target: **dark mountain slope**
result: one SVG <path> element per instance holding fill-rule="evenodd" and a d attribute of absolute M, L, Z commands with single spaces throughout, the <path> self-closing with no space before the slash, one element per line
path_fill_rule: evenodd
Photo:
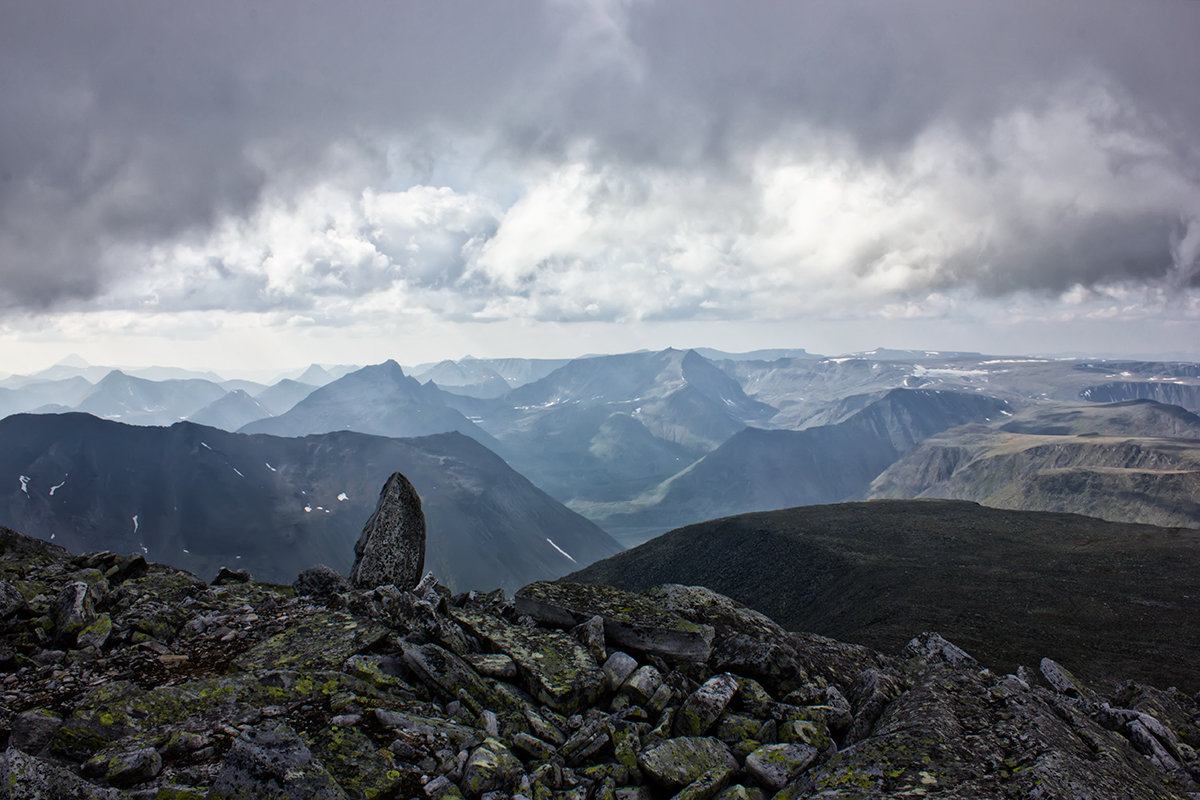
<path fill-rule="evenodd" d="M 307 434 L 346 430 L 391 437 L 407 437 L 454 431 L 458 431 L 486 443 L 491 441 L 487 435 L 458 411 L 448 407 L 436 386 L 425 386 L 405 374 L 395 361 L 390 360 L 382 364 L 365 367 L 342 377 L 315 390 L 284 414 L 245 425 L 240 431 L 244 433 L 268 433 L 283 436 L 302 436 Z"/>
<path fill-rule="evenodd" d="M 1002 400 L 968 393 L 896 389 L 841 423 L 798 431 L 745 429 L 683 472 L 666 481 L 638 510 L 600 517 L 601 524 L 612 531 L 634 530 L 651 534 L 696 521 L 743 512 L 840 501 L 860 496 L 871 480 L 922 439 L 947 428 L 1000 415 L 1008 406 Z"/>
<path fill-rule="evenodd" d="M 377 500 L 379 489 L 394 470 L 404 472 L 422 496 L 429 527 L 427 566 L 457 588 L 515 588 L 534 579 L 554 576 L 620 549 L 603 531 L 549 498 L 480 444 L 458 433 L 402 440 L 345 432 L 294 439 L 240 435 L 183 422 L 167 428 L 131 427 L 79 414 L 14 416 L 0 422 L 0 516 L 0 522 L 77 549 L 108 549 L 118 552 L 146 551 L 152 557 L 210 577 L 221 564 L 244 567 L 263 580 L 291 580 L 298 571 L 319 562 L 346 573 L 353 557 L 353 545 Z"/>
<path fill-rule="evenodd" d="M 1105 404 L 1037 406 L 1024 410 L 998 428 L 1006 432 L 1042 435 L 1091 435 L 1155 437 L 1200 439 L 1200 416 L 1179 406 L 1165 404 L 1146 399 L 1136 399 Z"/>
<path fill-rule="evenodd" d="M 1200 688 L 1200 640 L 1185 634 L 1200 616 L 1200 531 L 1113 523 L 1075 515 L 995 510 L 960 501 L 875 501 L 747 514 L 694 525 L 674 531 L 566 577 L 570 580 L 606 584 L 638 591 L 666 582 L 705 585 L 766 613 L 791 630 L 811 631 L 880 648 L 898 648 L 917 630 L 936 630 L 991 665 L 1007 671 L 1049 655 L 1098 680 L 1117 674 L 1176 685 L 1192 693 Z"/>

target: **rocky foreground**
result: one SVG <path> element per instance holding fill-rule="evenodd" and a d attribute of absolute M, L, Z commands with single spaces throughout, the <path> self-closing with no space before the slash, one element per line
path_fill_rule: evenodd
<path fill-rule="evenodd" d="M 336 572 L 315 567 L 289 587 L 254 583 L 233 572 L 210 584 L 179 570 L 109 553 L 74 556 L 55 546 L 0 530 L 0 799 L 36 798 L 189 800 L 203 798 L 644 798 L 1198 798 L 1200 709 L 1194 696 L 1128 683 L 1102 699 L 1051 660 L 1013 675 L 994 675 L 939 635 L 924 632 L 894 657 L 812 635 L 787 632 L 767 618 L 705 588 L 668 585 L 640 594 L 577 584 L 536 583 L 507 599 L 501 593 L 452 595 L 428 576 L 409 592 L 390 586 L 353 591 Z"/>

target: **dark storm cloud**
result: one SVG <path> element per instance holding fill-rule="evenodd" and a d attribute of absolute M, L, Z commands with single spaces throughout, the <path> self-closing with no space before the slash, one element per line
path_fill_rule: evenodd
<path fill-rule="evenodd" d="M 921 136 L 936 126 L 950 129 L 1003 167 L 1009 153 L 993 141 L 996 120 L 1020 112 L 1051 114 L 1072 85 L 1101 85 L 1118 108 L 1097 109 L 1092 132 L 1153 142 L 1154 151 L 1111 149 L 1113 185 L 1093 180 L 1085 190 L 1110 193 L 1129 170 L 1153 176 L 1175 176 L 1155 208 L 1114 204 L 1015 239 L 993 240 L 979 258 L 953 258 L 912 290 L 960 284 L 1000 293 L 1025 288 L 1053 290 L 1110 280 L 1155 281 L 1172 269 L 1200 179 L 1199 3 L 1183 0 L 974 3 L 956 0 L 736 3 L 663 0 L 586 2 L 546 3 L 8 3 L 0 18 L 0 304 L 36 308 L 95 295 L 141 264 L 123 260 L 130 247 L 202 238 L 219 219 L 251 214 L 269 191 L 285 197 L 319 180 L 369 187 L 397 169 L 388 148 L 401 141 L 410 176 L 427 181 L 454 149 L 443 137 L 480 137 L 496 160 L 564 159 L 582 143 L 597 164 L 705 173 L 732 183 L 751 180 L 746 158 L 765 142 L 825 136 L 850 150 L 866 165 L 892 170 Z M 1011 235 L 1022 233 L 1022 195 L 996 192 Z M 994 179 L 984 164 L 977 180 Z"/>

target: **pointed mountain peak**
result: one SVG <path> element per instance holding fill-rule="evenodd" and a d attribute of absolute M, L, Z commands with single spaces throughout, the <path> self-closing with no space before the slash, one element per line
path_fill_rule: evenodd
<path fill-rule="evenodd" d="M 72 353 L 55 363 L 55 366 L 85 368 L 92 365 L 76 353 Z"/>

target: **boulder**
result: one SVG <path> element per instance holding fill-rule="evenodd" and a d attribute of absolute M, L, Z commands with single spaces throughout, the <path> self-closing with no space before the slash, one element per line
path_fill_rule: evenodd
<path fill-rule="evenodd" d="M 699 736 L 708 732 L 725 711 L 738 689 L 737 679 L 726 673 L 712 677 L 686 698 L 675 718 L 675 734 L 682 736 Z"/>
<path fill-rule="evenodd" d="M 539 581 L 518 590 L 515 597 L 517 610 L 541 622 L 562 627 L 573 627 L 598 616 L 602 619 L 607 640 L 621 647 L 678 661 L 707 661 L 712 651 L 713 630 L 711 626 L 691 622 L 665 609 L 645 596 L 602 585 Z"/>
<path fill-rule="evenodd" d="M 120 790 L 100 787 L 83 780 L 65 768 L 20 751 L 14 748 L 10 748 L 0 755 L 0 797 L 4 800 L 113 800 L 123 800 L 127 796 Z"/>
<path fill-rule="evenodd" d="M 19 714 L 13 722 L 10 737 L 10 746 L 29 754 L 36 755 L 42 751 L 51 740 L 63 721 L 60 716 L 46 709 L 36 709 Z"/>
<path fill-rule="evenodd" d="M 810 745 L 797 743 L 766 744 L 746 756 L 745 769 L 759 784 L 773 791 L 778 791 L 795 779 L 815 762 L 819 754 L 818 750 Z"/>
<path fill-rule="evenodd" d="M 728 749 L 719 739 L 708 737 L 680 737 L 666 740 L 645 750 L 638 754 L 638 765 L 655 783 L 672 790 L 681 789 L 712 770 L 724 768 L 735 770 L 739 766 Z"/>
<path fill-rule="evenodd" d="M 16 614 L 25 604 L 24 598 L 21 594 L 11 582 L 7 580 L 0 580 L 0 620 Z"/>
<path fill-rule="evenodd" d="M 323 564 L 318 564 L 303 571 L 298 575 L 292 586 L 297 595 L 308 595 L 320 597 L 330 597 L 350 590 L 350 585 L 346 578 L 331 568 Z"/>
<path fill-rule="evenodd" d="M 424 564 L 426 527 L 420 499 L 415 489 L 403 474 L 395 472 L 386 482 L 381 491 L 375 511 L 367 521 L 354 549 L 356 558 L 350 573 L 350 582 L 355 588 L 368 589 L 390 584 L 405 590 L 412 589 L 421 578 Z"/>
<path fill-rule="evenodd" d="M 522 771 L 522 764 L 502 742 L 489 736 L 472 751 L 466 762 L 463 773 L 462 788 L 468 798 L 476 798 L 490 791 L 502 791 L 510 789 L 514 781 Z"/>
<path fill-rule="evenodd" d="M 231 569 L 222 565 L 219 570 L 217 576 L 211 581 L 211 585 L 215 586 L 219 586 L 244 583 L 249 583 L 252 579 L 250 572 L 244 569 Z"/>
<path fill-rule="evenodd" d="M 453 617 L 492 648 L 510 657 L 516 665 L 518 677 L 525 690 L 560 713 L 573 713 L 595 702 L 605 688 L 605 673 L 595 662 L 591 655 L 574 636 L 557 631 L 529 629 L 509 624 L 497 617 L 464 609 L 452 609 Z"/>
<path fill-rule="evenodd" d="M 81 581 L 73 581 L 65 585 L 54 601 L 51 610 L 51 617 L 53 622 L 55 641 L 69 645 L 75 644 L 77 634 L 94 622 L 96 618 L 93 598 L 87 584 Z"/>
<path fill-rule="evenodd" d="M 209 800 L 249 800 L 267 797 L 280 800 L 348 800 L 347 796 L 325 769 L 313 759 L 311 751 L 301 738 L 287 725 L 278 725 L 273 727 L 251 728 L 235 738 L 208 795 Z"/>

